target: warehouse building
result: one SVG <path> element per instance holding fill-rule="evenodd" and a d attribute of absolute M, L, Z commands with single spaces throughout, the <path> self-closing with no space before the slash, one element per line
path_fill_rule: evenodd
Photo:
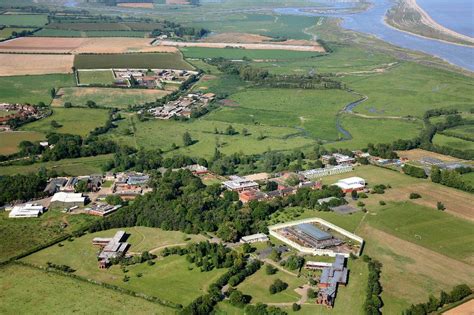
<path fill-rule="evenodd" d="M 39 217 L 44 212 L 45 208 L 41 205 L 32 204 L 28 203 L 28 204 L 14 206 L 10 212 L 9 214 L 9 218 L 28 218 Z"/>
<path fill-rule="evenodd" d="M 86 201 L 86 197 L 83 197 L 81 193 L 75 193 L 59 192 L 55 194 L 54 195 L 51 200 L 51 206 L 59 207 L 63 207 L 67 208 L 77 206 L 84 206 Z"/>
<path fill-rule="evenodd" d="M 360 191 L 365 189 L 365 187 L 366 183 L 364 179 L 359 177 L 349 177 L 351 178 L 342 179 L 332 185 L 338 186 L 345 193 L 349 193 L 353 191 Z"/>

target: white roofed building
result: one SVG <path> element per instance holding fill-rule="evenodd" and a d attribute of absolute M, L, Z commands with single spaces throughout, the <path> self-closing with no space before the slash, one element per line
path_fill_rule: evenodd
<path fill-rule="evenodd" d="M 353 191 L 360 191 L 364 189 L 366 184 L 365 180 L 363 178 L 357 177 L 349 177 L 351 178 L 342 179 L 332 185 L 338 186 L 343 192 L 348 193 L 352 192 Z"/>
<path fill-rule="evenodd" d="M 38 217 L 44 212 L 45 208 L 45 207 L 41 205 L 29 204 L 26 204 L 22 205 L 18 205 L 13 207 L 9 214 L 9 218 L 27 218 Z"/>
<path fill-rule="evenodd" d="M 83 196 L 82 193 L 75 193 L 59 192 L 55 194 L 54 195 L 51 200 L 51 205 L 62 207 L 82 206 L 85 205 L 86 197 Z"/>
<path fill-rule="evenodd" d="M 264 242 L 269 241 L 269 239 L 267 235 L 263 233 L 258 233 L 256 234 L 250 235 L 242 237 L 240 241 L 242 243 L 247 243 Z"/>

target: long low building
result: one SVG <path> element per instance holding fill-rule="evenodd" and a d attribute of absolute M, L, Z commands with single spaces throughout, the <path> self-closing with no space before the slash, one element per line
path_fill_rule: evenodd
<path fill-rule="evenodd" d="M 225 181 L 221 184 L 229 190 L 236 191 L 238 192 L 248 190 L 257 189 L 259 188 L 259 184 L 253 181 L 237 176 L 229 176 L 230 181 Z"/>
<path fill-rule="evenodd" d="M 267 235 L 263 233 L 258 233 L 256 234 L 250 235 L 242 237 L 240 241 L 242 243 L 247 243 L 264 242 L 269 241 L 269 239 Z"/>
<path fill-rule="evenodd" d="M 324 177 L 349 172 L 353 170 L 353 166 L 351 165 L 339 165 L 332 167 L 328 167 L 317 169 L 313 169 L 305 171 L 300 172 L 299 174 L 303 175 L 306 179 L 312 179 Z"/>
<path fill-rule="evenodd" d="M 41 205 L 37 205 L 28 203 L 28 204 L 14 206 L 10 212 L 9 214 L 9 218 L 26 218 L 39 217 L 44 212 L 45 208 L 45 207 Z"/>

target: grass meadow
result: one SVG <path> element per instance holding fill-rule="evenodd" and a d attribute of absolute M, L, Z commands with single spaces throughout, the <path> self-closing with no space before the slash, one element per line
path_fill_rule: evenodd
<path fill-rule="evenodd" d="M 92 245 L 92 238 L 97 237 L 103 237 L 114 235 L 116 229 L 85 235 L 72 241 L 64 241 L 62 247 L 53 246 L 24 258 L 25 262 L 32 263 L 36 265 L 45 266 L 48 261 L 58 264 L 67 264 L 76 270 L 75 274 L 102 282 L 111 283 L 115 285 L 185 305 L 205 292 L 210 284 L 226 271 L 225 269 L 215 269 L 209 272 L 202 272 L 196 267 L 189 264 L 184 256 L 173 256 L 157 259 L 155 265 L 151 266 L 145 263 L 126 267 L 129 271 L 125 274 L 119 266 L 113 266 L 105 271 L 98 269 L 96 256 L 98 248 Z M 154 236 L 151 229 L 142 233 L 140 228 L 126 228 L 126 232 L 132 234 L 129 239 L 131 246 L 129 251 L 133 252 L 151 249 L 160 244 L 173 243 L 182 238 L 180 242 L 184 242 L 184 234 L 179 235 L 176 241 L 176 235 L 170 234 L 171 239 L 167 239 L 167 232 L 156 229 L 159 234 Z M 130 276 L 130 281 L 122 282 L 124 275 Z M 151 240 L 143 239 L 142 234 L 149 236 Z M 144 241 L 149 242 L 144 245 Z M 141 277 L 136 276 L 141 273 Z M 138 244 L 136 249 L 135 244 Z"/>
<path fill-rule="evenodd" d="M 9 175 L 22 174 L 37 173 L 42 168 L 49 170 L 54 170 L 61 174 L 63 173 L 72 176 L 78 176 L 102 173 L 102 167 L 106 161 L 112 159 L 113 155 L 109 154 L 107 155 L 103 155 L 73 159 L 65 159 L 58 161 L 40 162 L 28 165 L 20 165 L 0 166 L 0 175 Z"/>
<path fill-rule="evenodd" d="M 147 102 L 152 102 L 170 93 L 170 91 L 151 89 L 129 89 L 107 88 L 81 87 L 64 88 L 60 90 L 59 95 L 55 99 L 52 104 L 53 107 L 62 107 L 66 102 L 70 102 L 75 106 L 85 106 L 87 101 L 91 100 L 102 107 L 125 109 L 130 105 L 134 105 L 143 104 Z"/>
<path fill-rule="evenodd" d="M 183 60 L 181 53 L 137 53 L 135 54 L 112 54 L 90 55 L 75 55 L 74 66 L 78 69 L 98 69 L 121 68 L 145 68 L 143 69 L 151 68 L 174 69 L 192 70 L 193 68 L 190 64 Z"/>
<path fill-rule="evenodd" d="M 460 138 L 452 137 L 442 134 L 436 134 L 433 139 L 433 144 L 441 146 L 446 146 L 454 149 L 463 150 L 474 150 L 474 141 L 470 141 L 461 139 Z"/>
<path fill-rule="evenodd" d="M 114 81 L 114 76 L 112 71 L 110 70 L 95 70 L 93 71 L 78 71 L 78 84 L 93 85 L 112 85 Z"/>
<path fill-rule="evenodd" d="M 80 313 L 112 313 L 123 314 L 132 312 L 136 314 L 173 314 L 174 310 L 145 300 L 124 294 L 92 284 L 80 281 L 67 277 L 25 266 L 17 265 L 10 265 L 0 269 L 0 295 L 2 302 L 0 306 L 0 313 L 7 314 L 30 313 L 43 313 L 62 314 L 79 312 Z"/>
<path fill-rule="evenodd" d="M 47 134 L 47 133 L 52 132 L 74 134 L 85 136 L 91 131 L 97 127 L 104 125 L 108 118 L 108 111 L 104 109 L 76 108 L 54 108 L 52 116 L 24 125 L 20 129 L 24 131 L 34 131 Z M 51 121 L 55 121 L 62 126 L 58 128 L 51 127 Z"/>
<path fill-rule="evenodd" d="M 44 25 L 48 22 L 47 15 L 37 14 L 10 14 L 12 15 L 0 14 L 0 25 L 13 26 L 23 26 L 36 27 L 40 27 Z"/>
<path fill-rule="evenodd" d="M 185 58 L 195 58 L 199 59 L 223 57 L 227 59 L 238 60 L 243 59 L 244 57 L 252 59 L 263 60 L 281 60 L 306 59 L 321 55 L 320 53 L 314 52 L 299 51 L 279 50 L 242 49 L 232 48 L 212 48 L 190 47 L 180 48 Z"/>
<path fill-rule="evenodd" d="M 0 39 L 9 38 L 12 34 L 12 32 L 16 32 L 18 33 L 24 31 L 32 31 L 35 29 L 31 28 L 12 27 L 7 27 L 0 30 Z M 1 14 L 0 17 L 1 19 Z"/>
<path fill-rule="evenodd" d="M 474 139 L 474 126 L 472 125 L 460 125 L 462 126 L 457 126 L 453 128 L 446 129 L 443 133 L 446 135 L 450 135 L 462 137 L 467 137 L 473 139 Z M 469 114 L 468 118 L 471 118 Z"/>
<path fill-rule="evenodd" d="M 57 88 L 75 86 L 75 81 L 72 74 L 52 74 L 50 75 L 40 75 L 18 76 L 0 77 L 0 102 L 15 103 L 26 103 L 35 104 L 42 102 L 49 104 L 52 99 L 50 91 L 52 87 Z"/>
<path fill-rule="evenodd" d="M 18 152 L 18 145 L 23 141 L 27 140 L 28 141 L 33 141 L 31 142 L 43 140 L 45 138 L 44 134 L 37 132 L 30 132 L 15 131 L 11 132 L 2 132 L 0 139 L 0 155 L 7 155 L 12 154 Z"/>
<path fill-rule="evenodd" d="M 74 231 L 83 227 L 96 220 L 97 218 L 87 215 L 76 215 L 70 216 L 57 211 L 52 210 L 47 212 L 39 218 L 10 219 L 7 212 L 0 212 L 0 236 L 2 240 L 0 243 L 0 261 L 3 261 L 27 251 L 39 245 L 45 244 L 55 238 Z M 67 223 L 66 227 L 63 227 L 64 223 Z"/>

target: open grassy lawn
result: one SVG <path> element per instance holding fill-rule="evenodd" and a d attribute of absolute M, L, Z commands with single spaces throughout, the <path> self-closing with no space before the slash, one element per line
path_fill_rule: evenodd
<path fill-rule="evenodd" d="M 40 27 L 44 25 L 48 22 L 47 15 L 35 14 L 28 14 L 8 15 L 2 14 L 0 17 L 0 25 L 13 26 L 23 26 Z"/>
<path fill-rule="evenodd" d="M 70 102 L 75 106 L 84 106 L 88 100 L 91 100 L 100 106 L 118 108 L 126 108 L 130 105 L 145 104 L 143 103 L 155 101 L 170 93 L 169 91 L 150 89 L 145 90 L 141 89 L 128 89 L 106 88 L 89 88 L 62 88 L 59 93 L 61 96 L 55 99 L 52 104 L 54 106 L 64 106 L 64 103 Z"/>
<path fill-rule="evenodd" d="M 469 141 L 454 137 L 447 136 L 442 134 L 436 134 L 433 139 L 433 144 L 441 146 L 446 146 L 454 149 L 463 150 L 474 150 L 474 141 Z"/>
<path fill-rule="evenodd" d="M 55 108 L 52 115 L 48 117 L 23 126 L 21 130 L 42 132 L 43 133 L 53 132 L 62 133 L 75 134 L 85 136 L 91 131 L 97 127 L 104 125 L 108 118 L 108 111 L 104 109 L 76 108 Z M 55 128 L 50 125 L 53 120 L 63 126 L 59 128 Z"/>
<path fill-rule="evenodd" d="M 303 285 L 308 282 L 306 279 L 293 276 L 279 270 L 275 275 L 267 275 L 265 271 L 266 266 L 264 264 L 256 273 L 249 277 L 243 282 L 237 286 L 237 289 L 248 295 L 252 296 L 252 303 L 262 302 L 263 303 L 290 303 L 297 302 L 302 296 L 294 291 L 299 286 Z M 274 294 L 270 294 L 269 289 L 270 286 L 277 278 L 288 284 L 288 288 L 281 292 Z"/>
<path fill-rule="evenodd" d="M 98 69 L 121 68 L 142 68 L 146 69 L 150 68 L 171 69 L 179 69 L 192 70 L 193 68 L 190 64 L 183 60 L 181 53 L 137 53 L 135 54 L 115 54 L 93 55 L 76 55 L 74 61 L 74 66 L 78 69 Z"/>
<path fill-rule="evenodd" d="M 472 105 L 474 98 L 473 83 L 471 78 L 458 74 L 412 63 L 404 62 L 388 71 L 379 74 L 346 76 L 343 80 L 350 88 L 369 97 L 367 101 L 357 107 L 355 111 L 370 115 L 395 116 L 406 116 L 410 115 L 421 117 L 426 110 L 437 108 L 455 108 L 459 110 L 468 110 Z"/>
<path fill-rule="evenodd" d="M 12 154 L 17 152 L 19 143 L 26 140 L 31 141 L 37 141 L 45 139 L 44 134 L 37 132 L 32 132 L 14 131 L 12 132 L 2 132 L 0 136 L 0 155 L 7 155 Z"/>
<path fill-rule="evenodd" d="M 248 49 L 224 48 L 212 48 L 190 47 L 180 48 L 180 49 L 186 58 L 196 58 L 201 59 L 222 57 L 227 59 L 238 60 L 243 59 L 244 57 L 252 59 L 263 60 L 282 60 L 305 59 L 321 55 L 317 52 L 278 50 Z"/>
<path fill-rule="evenodd" d="M 144 122 L 139 122 L 135 116 L 128 116 L 126 120 L 120 122 L 119 127 L 108 133 L 104 137 L 113 139 L 123 144 L 150 149 L 160 148 L 165 151 L 169 151 L 167 155 L 183 154 L 202 157 L 210 157 L 214 152 L 214 148 L 218 145 L 221 152 L 228 154 L 241 151 L 247 154 L 261 153 L 270 149 L 282 151 L 313 145 L 314 141 L 298 135 L 298 131 L 291 128 L 262 126 L 248 124 L 232 123 L 232 125 L 239 134 L 231 136 L 213 133 L 216 127 L 222 133 L 231 123 L 201 119 L 184 122 L 169 120 L 151 120 Z M 189 147 L 183 147 L 182 136 L 187 130 L 197 142 Z M 243 136 L 242 131 L 245 127 L 251 135 Z M 173 143 L 181 147 L 176 150 L 170 151 Z M 258 140 L 261 134 L 265 136 L 264 140 Z"/>
<path fill-rule="evenodd" d="M 132 312 L 136 314 L 173 314 L 175 310 L 138 298 L 134 297 L 95 285 L 29 267 L 17 265 L 10 265 L 0 269 L 0 298 L 2 302 L 0 306 L 0 313 L 6 314 L 33 313 L 65 314 L 74 313 L 109 313 L 124 314 Z"/>
<path fill-rule="evenodd" d="M 395 202 L 391 203 L 386 206 L 380 206 L 375 215 L 367 217 L 368 223 L 372 226 L 400 238 L 458 260 L 474 264 L 474 223 L 454 217 L 441 211 L 429 208 L 406 201 L 407 202 Z"/>
<path fill-rule="evenodd" d="M 232 123 L 249 123 L 273 126 L 281 126 L 294 128 L 313 138 L 332 140 L 338 139 L 338 133 L 336 127 L 336 114 L 340 110 L 347 104 L 356 100 L 358 97 L 343 91 L 337 90 L 302 90 L 280 89 L 250 89 L 232 95 L 230 99 L 236 103 L 234 107 L 226 107 L 212 113 L 205 118 L 211 120 L 217 120 Z"/>
<path fill-rule="evenodd" d="M 52 88 L 75 86 L 75 81 L 72 74 L 53 74 L 51 75 L 12 76 L 6 77 L 0 77 L 0 102 L 15 103 L 26 103 L 37 104 L 38 102 L 42 102 L 49 104 L 52 100 L 50 92 Z"/>
<path fill-rule="evenodd" d="M 213 68 L 208 69 L 213 74 L 207 74 L 202 77 L 193 87 L 193 91 L 211 92 L 217 94 L 226 95 L 230 95 L 244 90 L 249 84 L 244 81 L 240 80 L 238 76 L 233 75 L 221 74 Z M 201 69 L 207 69 L 204 67 L 200 66 Z"/>
<path fill-rule="evenodd" d="M 0 261 L 6 260 L 29 250 L 36 246 L 44 244 L 67 233 L 70 233 L 89 224 L 98 218 L 86 215 L 69 215 L 53 210 L 47 212 L 39 218 L 8 218 L 8 213 L 4 212 L 0 213 L 0 238 L 3 242 L 0 242 Z"/>
<path fill-rule="evenodd" d="M 0 175 L 4 175 L 25 174 L 38 172 L 40 168 L 45 168 L 48 170 L 54 170 L 60 174 L 64 173 L 73 176 L 89 175 L 92 174 L 102 173 L 102 166 L 113 157 L 112 153 L 107 155 L 103 155 L 73 159 L 65 159 L 58 161 L 41 162 L 27 165 L 0 166 Z"/>
<path fill-rule="evenodd" d="M 225 272 L 225 269 L 215 269 L 209 272 L 201 272 L 197 267 L 187 268 L 191 265 L 186 261 L 185 256 L 172 256 L 158 259 L 155 265 L 150 266 L 146 263 L 127 267 L 128 271 L 125 275 L 118 265 L 105 270 L 98 269 L 96 256 L 97 248 L 92 245 L 92 238 L 114 235 L 118 229 L 114 229 L 85 235 L 72 241 L 63 242 L 64 247 L 53 246 L 24 258 L 26 262 L 44 266 L 49 261 L 59 264 L 66 264 L 75 269 L 77 275 L 113 284 L 139 292 L 185 305 L 206 291 L 209 285 Z M 175 235 L 171 234 L 171 238 L 166 241 L 158 240 L 159 236 L 167 238 L 167 232 L 157 230 L 159 234 L 155 236 L 156 242 L 151 241 L 147 244 L 139 245 L 143 241 L 140 234 L 141 228 L 127 228 L 123 230 L 132 235 L 129 239 L 131 246 L 129 251 L 133 252 L 137 249 L 151 249 L 158 244 L 166 242 L 174 242 Z M 122 282 L 124 275 L 130 276 L 130 281 Z M 150 230 L 143 232 L 150 235 L 154 233 Z M 137 273 L 142 273 L 143 277 L 137 277 Z M 134 234 L 139 234 L 137 238 Z M 138 244 L 136 249 L 134 244 Z"/>
<path fill-rule="evenodd" d="M 78 71 L 78 84 L 93 85 L 93 84 L 108 85 L 112 85 L 114 81 L 114 77 L 112 71 L 110 70 L 95 70 L 93 71 Z"/>

